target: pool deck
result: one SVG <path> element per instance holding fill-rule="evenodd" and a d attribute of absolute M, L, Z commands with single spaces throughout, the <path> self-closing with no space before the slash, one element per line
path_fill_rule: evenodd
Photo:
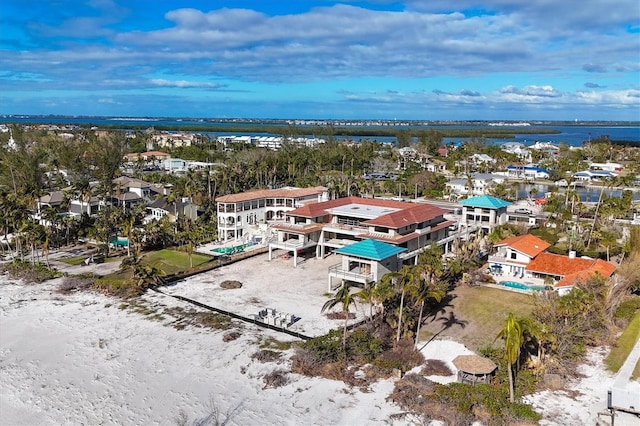
<path fill-rule="evenodd" d="M 484 285 L 489 287 L 496 288 L 504 290 L 512 291 L 524 294 L 531 294 L 534 290 L 524 290 L 511 287 L 503 286 L 498 283 L 502 281 L 507 281 L 529 286 L 538 286 L 545 287 L 546 285 L 543 279 L 538 278 L 526 277 L 522 277 L 522 278 L 507 274 L 489 273 L 489 274 L 495 281 L 495 285 L 494 283 Z"/>
<path fill-rule="evenodd" d="M 205 244 L 197 247 L 196 252 L 211 256 L 221 256 L 225 253 L 215 252 L 212 250 L 219 249 L 230 249 L 234 247 L 240 246 L 246 244 L 240 241 L 229 240 L 225 242 L 214 242 Z M 244 247 L 242 251 L 247 252 L 261 248 L 266 247 L 265 244 L 258 243 L 247 247 Z"/>

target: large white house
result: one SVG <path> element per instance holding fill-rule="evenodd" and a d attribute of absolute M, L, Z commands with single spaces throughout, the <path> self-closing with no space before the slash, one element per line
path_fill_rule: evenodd
<path fill-rule="evenodd" d="M 317 202 L 328 198 L 327 187 L 317 186 L 309 188 L 286 187 L 277 189 L 256 190 L 235 194 L 226 195 L 216 198 L 218 222 L 218 232 L 220 240 L 238 240 L 247 234 L 248 227 L 274 220 L 284 220 L 286 212 L 299 208 L 311 201 Z"/>
<path fill-rule="evenodd" d="M 332 252 L 360 241 L 369 239 L 388 244 L 401 249 L 400 264 L 413 262 L 418 253 L 433 243 L 442 246 L 448 251 L 447 245 L 456 237 L 449 237 L 449 227 L 455 223 L 444 218 L 446 210 L 430 204 L 421 204 L 370 198 L 346 197 L 317 203 L 311 203 L 287 213 L 287 221 L 271 225 L 277 232 L 277 238 L 269 243 L 269 256 L 277 249 L 293 252 L 295 265 L 299 251 L 314 251 L 317 257 L 322 258 Z"/>

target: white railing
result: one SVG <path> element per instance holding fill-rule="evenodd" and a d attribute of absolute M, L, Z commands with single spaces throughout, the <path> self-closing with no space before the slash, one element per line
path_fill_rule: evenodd
<path fill-rule="evenodd" d="M 341 264 L 337 264 L 329 267 L 329 275 L 337 278 L 346 279 L 353 281 L 360 281 L 365 282 L 373 280 L 373 273 L 361 273 L 342 269 Z"/>

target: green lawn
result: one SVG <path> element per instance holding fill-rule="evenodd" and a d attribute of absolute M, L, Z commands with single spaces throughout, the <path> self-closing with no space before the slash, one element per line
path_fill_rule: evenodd
<path fill-rule="evenodd" d="M 607 368 L 614 372 L 618 372 L 636 343 L 640 337 L 640 313 L 636 313 L 625 330 L 619 338 L 615 347 L 614 346 L 605 361 Z M 640 362 L 635 367 L 633 375 L 637 379 L 640 375 Z"/>
<path fill-rule="evenodd" d="M 457 340 L 472 348 L 476 349 L 493 342 L 496 336 L 503 326 L 509 312 L 513 312 L 518 317 L 529 317 L 534 307 L 532 296 L 514 292 L 487 287 L 470 287 L 462 285 L 455 289 L 453 293 L 454 297 L 451 301 L 445 312 L 439 312 L 435 320 L 430 319 L 424 329 L 425 334 L 421 337 L 428 337 L 438 333 L 438 337 L 449 337 Z"/>
<path fill-rule="evenodd" d="M 189 257 L 187 252 L 169 249 L 164 249 L 162 250 L 148 253 L 144 255 L 143 262 L 161 269 L 167 275 L 173 274 L 186 271 L 189 269 Z M 196 253 L 192 254 L 193 267 L 196 268 L 206 264 L 212 261 L 212 257 Z"/>
<path fill-rule="evenodd" d="M 79 265 L 85 261 L 87 256 L 78 256 L 80 257 L 76 257 L 64 258 L 58 260 L 61 262 L 70 265 L 75 266 Z"/>

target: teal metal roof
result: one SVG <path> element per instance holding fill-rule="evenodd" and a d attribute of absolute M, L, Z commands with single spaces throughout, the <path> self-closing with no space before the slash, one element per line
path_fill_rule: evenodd
<path fill-rule="evenodd" d="M 496 209 L 510 205 L 511 203 L 495 197 L 488 195 L 483 195 L 479 196 L 473 197 L 459 201 L 463 206 Z"/>
<path fill-rule="evenodd" d="M 407 250 L 384 242 L 371 239 L 367 239 L 338 249 L 334 251 L 336 253 L 354 256 L 379 261 Z"/>

